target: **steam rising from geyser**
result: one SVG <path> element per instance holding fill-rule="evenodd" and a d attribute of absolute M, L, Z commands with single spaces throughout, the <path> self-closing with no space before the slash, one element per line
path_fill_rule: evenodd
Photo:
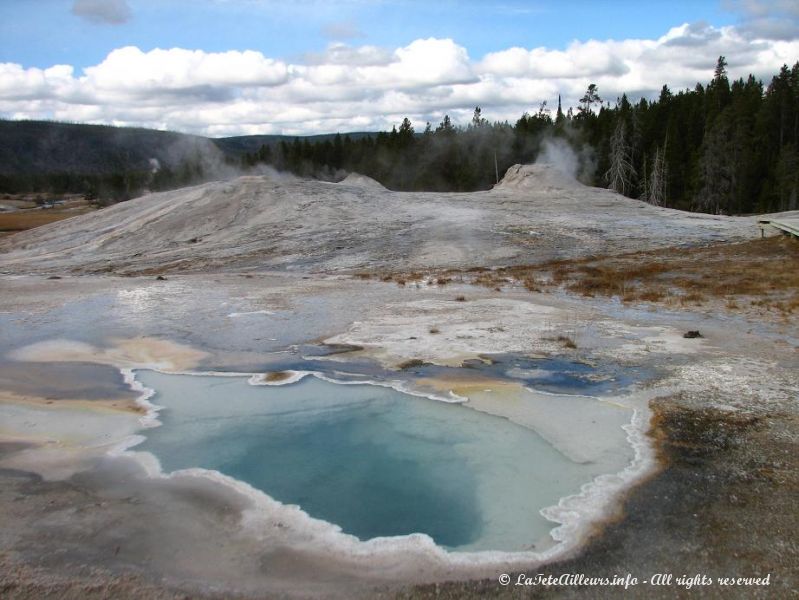
<path fill-rule="evenodd" d="M 572 179 L 586 183 L 590 183 L 596 167 L 593 149 L 587 145 L 583 145 L 578 154 L 566 140 L 559 138 L 547 138 L 541 144 L 541 152 L 536 160 L 535 164 L 551 166 L 564 175 Z"/>

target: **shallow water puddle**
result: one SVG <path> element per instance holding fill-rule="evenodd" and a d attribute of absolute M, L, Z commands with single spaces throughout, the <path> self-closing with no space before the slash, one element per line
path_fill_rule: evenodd
<path fill-rule="evenodd" d="M 574 461 L 531 429 L 464 406 L 413 396 L 389 388 L 366 384 L 344 385 L 310 377 L 286 386 L 251 386 L 244 377 L 169 375 L 151 371 L 138 371 L 137 380 L 158 392 L 151 400 L 164 408 L 159 415 L 162 426 L 146 431 L 146 441 L 136 448 L 156 454 L 166 472 L 194 467 L 216 470 L 248 483 L 284 503 L 298 505 L 312 517 L 331 522 L 361 539 L 417 533 L 429 534 L 439 545 L 460 550 L 540 550 L 552 544 L 549 533 L 556 525 L 538 512 L 573 494 L 599 474 L 622 471 L 632 460 L 633 452 L 621 431 L 610 433 L 619 439 L 614 451 L 595 461 Z"/>
<path fill-rule="evenodd" d="M 461 369 L 427 365 L 413 370 L 421 375 L 427 376 L 451 378 L 466 375 L 471 371 L 487 377 L 497 377 L 516 381 L 533 389 L 555 394 L 596 395 L 619 392 L 632 384 L 653 378 L 654 370 L 637 367 L 624 366 L 607 362 L 597 365 L 561 357 L 533 358 L 514 353 L 485 355 L 482 360 L 466 361 Z"/>

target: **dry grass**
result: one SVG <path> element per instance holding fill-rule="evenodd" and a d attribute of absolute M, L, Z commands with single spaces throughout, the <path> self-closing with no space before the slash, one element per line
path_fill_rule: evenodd
<path fill-rule="evenodd" d="M 564 348 L 571 349 L 576 349 L 577 345 L 573 338 L 563 335 L 559 335 L 556 337 L 548 337 L 542 338 L 546 341 L 552 341 L 560 343 Z"/>
<path fill-rule="evenodd" d="M 291 375 L 290 373 L 283 371 L 278 371 L 276 372 L 269 372 L 264 376 L 264 380 L 268 382 L 275 382 L 284 381 L 288 379 Z"/>
<path fill-rule="evenodd" d="M 573 339 L 569 337 L 561 335 L 557 337 L 557 341 L 561 343 L 565 348 L 572 349 L 576 349 L 577 345 Z"/>
<path fill-rule="evenodd" d="M 535 292 L 558 287 L 588 297 L 600 296 L 617 297 L 626 303 L 642 302 L 674 304 L 687 306 L 704 305 L 712 301 L 720 301 L 728 310 L 739 310 L 742 305 L 756 306 L 788 315 L 799 309 L 799 241 L 781 236 L 740 243 L 726 243 L 696 248 L 672 248 L 606 257 L 596 257 L 567 261 L 554 261 L 539 265 L 517 266 L 480 273 L 475 283 L 485 286 L 503 286 L 510 279 Z"/>
<path fill-rule="evenodd" d="M 388 281 L 413 281 L 426 280 L 427 284 L 442 286 L 454 281 L 482 286 L 499 292 L 508 285 L 521 286 L 535 293 L 559 289 L 590 297 L 616 297 L 627 303 L 645 302 L 690 307 L 713 304 L 730 311 L 757 310 L 787 316 L 799 310 L 799 242 L 792 238 L 778 236 L 739 243 L 724 243 L 692 248 L 670 248 L 611 256 L 595 256 L 574 260 L 561 260 L 535 265 L 523 265 L 494 269 L 475 267 L 461 271 L 453 269 L 430 273 L 372 274 L 371 277 Z M 356 277 L 369 278 L 369 274 L 358 273 Z"/>
<path fill-rule="evenodd" d="M 647 289 L 639 293 L 637 297 L 639 300 L 647 302 L 659 302 L 668 296 L 667 291 L 660 288 L 654 288 L 650 289 Z"/>
<path fill-rule="evenodd" d="M 525 277 L 522 281 L 522 283 L 527 290 L 531 292 L 542 292 L 542 286 L 535 278 L 531 277 Z"/>
<path fill-rule="evenodd" d="M 30 229 L 69 218 L 92 211 L 87 207 L 86 209 L 70 210 L 47 209 L 39 210 L 30 210 L 6 212 L 0 212 L 0 231 L 7 232 L 16 232 Z"/>
<path fill-rule="evenodd" d="M 496 278 L 493 273 L 489 272 L 483 272 L 471 281 L 475 285 L 491 288 L 495 288 L 497 284 Z"/>
<path fill-rule="evenodd" d="M 404 370 L 421 367 L 430 364 L 420 359 L 410 359 L 405 361 L 398 364 L 397 369 Z"/>
<path fill-rule="evenodd" d="M 683 304 L 693 304 L 700 305 L 706 301 L 706 297 L 700 293 L 696 292 L 690 292 L 680 297 L 680 302 Z"/>

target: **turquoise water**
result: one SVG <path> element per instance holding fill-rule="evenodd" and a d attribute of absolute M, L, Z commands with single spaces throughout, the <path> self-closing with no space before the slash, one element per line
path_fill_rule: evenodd
<path fill-rule="evenodd" d="M 299 505 L 310 516 L 334 523 L 362 540 L 415 533 L 428 533 L 440 546 L 465 550 L 518 550 L 546 547 L 553 524 L 537 512 L 576 492 L 597 474 L 621 470 L 631 459 L 631 450 L 622 444 L 611 462 L 575 464 L 533 431 L 459 405 L 438 402 L 371 385 L 340 385 L 311 377 L 287 386 L 249 386 L 243 377 L 169 375 L 140 370 L 136 378 L 158 393 L 151 401 L 165 407 L 159 416 L 163 426 L 146 431 L 147 440 L 136 449 L 155 453 L 166 472 L 193 467 L 211 468 L 248 483 L 283 503 Z"/>

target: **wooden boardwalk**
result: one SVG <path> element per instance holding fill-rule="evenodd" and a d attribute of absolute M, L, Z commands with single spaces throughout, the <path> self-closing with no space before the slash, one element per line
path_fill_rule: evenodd
<path fill-rule="evenodd" d="M 781 231 L 786 235 L 791 235 L 799 238 L 799 217 L 790 217 L 792 218 L 774 219 L 759 219 L 758 222 L 762 233 L 765 234 L 765 227 L 770 226 Z"/>

